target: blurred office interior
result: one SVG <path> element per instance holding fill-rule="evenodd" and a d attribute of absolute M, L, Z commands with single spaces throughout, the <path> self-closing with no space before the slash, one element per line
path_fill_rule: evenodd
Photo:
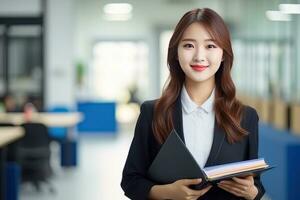
<path fill-rule="evenodd" d="M 0 180 L 0 200 L 38 200 L 127 199 L 120 187 L 122 169 L 126 158 L 141 103 L 146 100 L 158 98 L 168 76 L 166 60 L 168 41 L 177 22 L 186 11 L 195 8 L 209 7 L 217 11 L 225 20 L 230 30 L 235 58 L 232 73 L 237 89 L 239 99 L 257 109 L 260 119 L 260 155 L 277 168 L 261 176 L 267 192 L 263 199 L 282 200 L 293 200 L 300 199 L 299 189 L 300 169 L 300 72 L 300 0 L 118 0 L 0 0 L 0 147 L 1 151 Z M 39 137 L 31 133 L 38 132 Z"/>

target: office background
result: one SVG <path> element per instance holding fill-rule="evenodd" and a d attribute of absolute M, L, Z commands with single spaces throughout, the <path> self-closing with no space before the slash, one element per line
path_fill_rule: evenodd
<path fill-rule="evenodd" d="M 217 11 L 225 20 L 230 29 L 235 58 L 232 74 L 237 87 L 238 96 L 242 101 L 255 107 L 259 111 L 261 136 L 260 153 L 269 161 L 280 166 L 275 170 L 264 176 L 267 193 L 264 199 L 297 199 L 296 181 L 299 176 L 300 126 L 300 54 L 300 17 L 299 0 L 155 0 L 151 1 L 139 0 L 117 1 L 101 0 L 0 0 L 0 97 L 8 93 L 13 97 L 19 112 L 23 112 L 25 103 L 33 103 L 36 112 L 81 112 L 82 118 L 62 137 L 68 137 L 68 143 L 64 140 L 50 140 L 52 174 L 50 181 L 54 192 L 48 191 L 49 185 L 43 183 L 39 192 L 28 183 L 17 185 L 15 193 L 6 189 L 6 198 L 12 193 L 18 195 L 9 198 L 22 200 L 33 199 L 125 199 L 119 185 L 122 169 L 133 134 L 133 130 L 139 111 L 139 106 L 144 100 L 158 98 L 167 78 L 166 52 L 169 39 L 176 23 L 185 12 L 194 8 L 208 7 Z M 124 3 L 122 8 L 111 8 L 110 3 Z M 69 161 L 64 160 L 63 152 L 71 150 Z M 4 112 L 4 105 L 0 104 L 0 112 Z M 290 8 L 285 4 L 298 4 Z"/>

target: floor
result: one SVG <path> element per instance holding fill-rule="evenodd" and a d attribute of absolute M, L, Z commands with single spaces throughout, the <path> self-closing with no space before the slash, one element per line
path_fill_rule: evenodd
<path fill-rule="evenodd" d="M 79 163 L 78 167 L 64 169 L 59 166 L 59 153 L 60 147 L 56 144 L 51 144 L 52 154 L 52 164 L 54 171 L 54 176 L 51 181 L 51 184 L 55 191 L 55 193 L 51 193 L 50 190 L 51 186 L 43 183 L 41 192 L 37 192 L 31 184 L 22 184 L 21 191 L 20 200 L 81 200 L 85 199 L 98 200 L 118 200 L 127 199 L 123 194 L 120 184 L 122 170 L 127 154 L 130 143 L 132 138 L 131 133 L 123 132 L 116 137 L 108 136 L 85 135 L 80 137 L 78 149 L 79 151 Z"/>

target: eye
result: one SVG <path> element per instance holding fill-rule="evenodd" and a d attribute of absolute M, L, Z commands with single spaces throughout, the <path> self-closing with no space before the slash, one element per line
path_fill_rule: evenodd
<path fill-rule="evenodd" d="M 182 46 L 185 48 L 194 48 L 194 45 L 189 43 L 185 44 Z"/>
<path fill-rule="evenodd" d="M 213 48 L 217 48 L 217 46 L 212 44 L 210 44 L 206 46 L 208 47 L 206 48 L 210 48 L 208 49 Z"/>

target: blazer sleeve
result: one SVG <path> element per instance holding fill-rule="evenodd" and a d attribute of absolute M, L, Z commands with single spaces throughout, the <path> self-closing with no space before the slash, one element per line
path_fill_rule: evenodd
<path fill-rule="evenodd" d="M 258 124 L 259 118 L 256 111 L 253 109 L 251 109 L 251 121 L 249 131 L 250 131 L 249 140 L 249 159 L 254 159 L 258 158 L 258 145 L 259 141 L 258 130 Z M 256 176 L 254 179 L 254 183 L 258 190 L 258 193 L 256 197 L 255 196 L 255 200 L 260 200 L 264 194 L 265 192 L 265 190 L 261 182 L 260 177 L 261 176 Z"/>
<path fill-rule="evenodd" d="M 131 144 L 127 158 L 123 171 L 121 185 L 122 188 L 125 193 L 125 195 L 131 199 L 138 200 L 142 200 L 147 199 L 151 188 L 155 183 L 146 178 L 147 171 L 150 164 L 149 153 L 149 134 L 152 134 L 151 127 L 151 121 L 148 119 L 150 111 L 148 113 L 149 107 L 150 106 L 146 106 L 144 102 L 141 107 L 141 111 L 136 125 L 135 130 L 134 136 Z"/>

